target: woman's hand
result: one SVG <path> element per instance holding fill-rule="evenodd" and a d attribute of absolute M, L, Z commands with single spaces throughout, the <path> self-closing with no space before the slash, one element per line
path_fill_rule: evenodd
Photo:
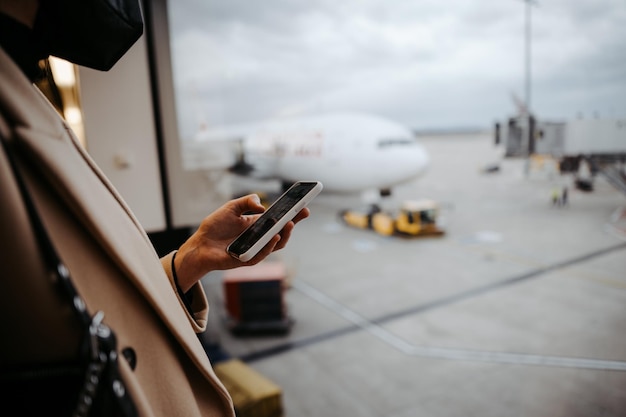
<path fill-rule="evenodd" d="M 246 228 L 255 221 L 265 209 L 257 195 L 252 194 L 228 202 L 204 219 L 197 230 L 179 249 L 175 259 L 175 267 L 178 283 L 183 292 L 187 292 L 196 282 L 209 272 L 215 270 L 224 270 L 242 266 L 256 265 L 274 251 L 285 248 L 295 224 L 309 216 L 309 208 L 302 209 L 292 221 L 288 222 L 279 234 L 273 237 L 267 245 L 253 258 L 247 262 L 242 262 L 230 256 L 226 250 L 227 246 Z"/>

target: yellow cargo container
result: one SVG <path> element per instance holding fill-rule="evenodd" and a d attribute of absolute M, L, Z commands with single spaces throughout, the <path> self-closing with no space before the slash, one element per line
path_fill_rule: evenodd
<path fill-rule="evenodd" d="M 214 369 L 216 374 L 220 379 L 232 397 L 236 413 L 238 417 L 280 417 L 283 415 L 282 398 L 282 391 L 280 387 L 238 359 L 231 359 L 226 361 L 220 362 L 214 365 Z"/>

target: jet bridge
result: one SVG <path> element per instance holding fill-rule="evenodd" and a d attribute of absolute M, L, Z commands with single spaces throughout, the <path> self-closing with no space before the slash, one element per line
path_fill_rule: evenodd
<path fill-rule="evenodd" d="M 558 163 L 561 173 L 571 173 L 577 177 L 582 164 L 587 164 L 591 172 L 592 176 L 601 175 L 618 190 L 626 195 L 626 174 L 624 170 L 626 163 L 626 119 L 581 119 L 563 122 L 555 121 L 537 121 L 532 117 L 511 118 L 503 125 L 496 125 L 496 144 L 502 143 L 505 148 L 505 157 L 529 157 L 533 155 L 545 155 L 554 158 Z"/>
<path fill-rule="evenodd" d="M 624 194 L 626 195 L 626 173 L 624 170 L 624 164 L 625 160 L 624 158 L 617 163 L 603 161 L 595 156 L 590 156 L 584 158 L 591 168 L 593 173 L 597 173 L 601 175 L 613 186 Z"/>

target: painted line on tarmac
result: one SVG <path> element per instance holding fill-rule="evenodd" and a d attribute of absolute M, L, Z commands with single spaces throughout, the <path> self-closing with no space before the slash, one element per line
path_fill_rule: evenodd
<path fill-rule="evenodd" d="M 613 236 L 623 241 L 626 241 L 626 222 L 622 219 L 626 219 L 626 205 L 618 208 L 613 212 L 609 218 L 609 221 L 605 225 L 605 231 L 606 231 Z"/>
<path fill-rule="evenodd" d="M 339 315 L 345 314 L 345 318 L 354 325 L 349 326 L 299 340 L 292 341 L 243 355 L 238 358 L 245 362 L 251 362 L 284 353 L 291 350 L 308 346 L 338 337 L 363 329 L 394 345 L 399 350 L 411 355 L 447 359 L 460 359 L 498 363 L 523 364 L 547 366 L 576 367 L 596 369 L 626 370 L 626 362 L 552 356 L 531 355 L 500 352 L 476 351 L 459 349 L 433 348 L 413 345 L 385 330 L 381 325 L 387 322 L 433 310 L 442 307 L 540 276 L 546 273 L 586 261 L 616 251 L 626 249 L 626 243 L 622 243 L 552 265 L 533 270 L 527 273 L 427 303 L 380 317 L 374 320 L 368 320 L 309 285 L 296 280 L 291 286 L 314 299 L 323 305 L 328 302 L 327 308 L 335 307 Z"/>
<path fill-rule="evenodd" d="M 294 287 L 320 304 L 387 344 L 407 355 L 438 359 L 470 361 L 518 365 L 544 366 L 626 371 L 626 361 L 618 361 L 542 355 L 463 349 L 420 346 L 412 344 L 392 333 L 311 286 L 301 282 L 294 282 Z"/>
<path fill-rule="evenodd" d="M 422 304 L 378 318 L 374 322 L 379 324 L 407 316 L 421 313 L 462 301 L 502 288 L 507 287 L 525 281 L 536 278 L 549 272 L 565 268 L 616 251 L 626 249 L 626 243 L 619 244 L 605 248 L 554 264 L 532 270 L 523 274 L 471 289 L 464 292 Z"/>

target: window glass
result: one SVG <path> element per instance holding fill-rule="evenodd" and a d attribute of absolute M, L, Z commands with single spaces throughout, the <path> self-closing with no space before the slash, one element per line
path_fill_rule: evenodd
<path fill-rule="evenodd" d="M 415 129 L 478 127 L 490 127 L 494 120 L 509 116 L 528 99 L 532 110 L 543 118 L 571 119 L 578 115 L 620 117 L 626 113 L 625 90 L 621 60 L 626 30 L 618 17 L 625 9 L 610 1 L 588 2 L 573 7 L 567 0 L 553 1 L 531 7 L 530 45 L 526 43 L 526 3 L 514 1 L 485 2 L 458 0 L 453 3 L 433 1 L 403 2 L 348 0 L 344 1 L 312 0 L 304 2 L 277 0 L 254 2 L 239 0 L 177 0 L 168 2 L 169 20 L 177 112 L 181 137 L 187 140 L 207 128 L 285 117 L 334 112 L 365 112 L 387 117 Z M 614 19 L 601 18 L 610 10 L 615 10 Z M 532 53 L 532 60 L 526 61 L 526 45 Z"/>

